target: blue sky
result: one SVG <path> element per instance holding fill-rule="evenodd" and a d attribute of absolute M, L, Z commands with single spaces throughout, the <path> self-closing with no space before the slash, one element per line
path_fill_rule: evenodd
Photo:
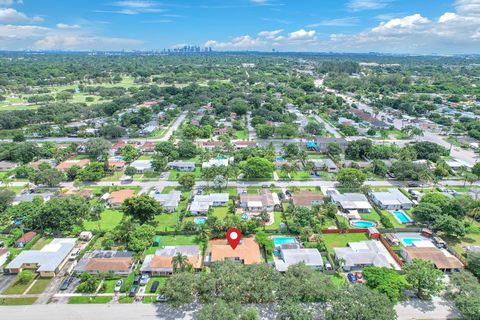
<path fill-rule="evenodd" d="M 480 53 L 480 0 L 243 0 L 57 0 L 0 0 L 0 49 L 9 50 L 25 49 L 100 50 L 138 49 L 144 50 L 172 48 L 186 44 L 212 47 L 216 50 L 253 50 L 367 52 L 373 51 L 399 53 Z"/>

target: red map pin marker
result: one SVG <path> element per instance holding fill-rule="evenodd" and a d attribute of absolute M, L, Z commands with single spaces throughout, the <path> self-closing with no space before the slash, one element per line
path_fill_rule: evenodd
<path fill-rule="evenodd" d="M 227 232 L 226 237 L 228 242 L 232 248 L 233 249 L 235 249 L 239 243 L 242 237 L 242 233 L 236 228 L 230 228 Z"/>

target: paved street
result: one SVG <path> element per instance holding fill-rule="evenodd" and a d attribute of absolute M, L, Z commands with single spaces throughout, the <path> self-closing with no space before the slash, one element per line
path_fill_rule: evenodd
<path fill-rule="evenodd" d="M 401 302 L 396 306 L 396 310 L 398 315 L 398 320 L 415 320 L 419 319 L 426 320 L 455 319 L 460 318 L 460 314 L 454 309 L 451 303 L 440 297 L 435 297 L 430 301 L 426 301 L 415 299 L 410 300 L 405 302 Z"/>

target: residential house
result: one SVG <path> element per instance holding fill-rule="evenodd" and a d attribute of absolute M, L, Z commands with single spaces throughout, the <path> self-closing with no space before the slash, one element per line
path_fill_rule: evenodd
<path fill-rule="evenodd" d="M 29 232 L 24 233 L 20 238 L 15 241 L 15 247 L 18 248 L 22 248 L 26 245 L 36 237 L 37 233 L 33 231 L 29 231 Z"/>
<path fill-rule="evenodd" d="M 190 206 L 190 213 L 194 215 L 206 215 L 210 207 L 221 206 L 226 206 L 228 202 L 229 198 L 229 193 L 213 193 L 208 195 L 195 195 L 195 196 Z"/>
<path fill-rule="evenodd" d="M 42 277 L 54 277 L 61 270 L 68 260 L 70 254 L 75 246 L 77 238 L 56 238 L 46 245 L 40 250 L 26 250 L 19 253 L 5 268 L 8 273 L 15 274 L 27 269 L 38 273 Z"/>
<path fill-rule="evenodd" d="M 173 274 L 173 266 L 172 261 L 175 256 L 179 254 L 186 256 L 189 263 L 193 268 L 194 270 L 199 271 L 202 267 L 202 256 L 198 245 L 181 245 L 177 246 L 167 246 L 161 249 L 156 250 L 155 254 L 146 256 L 140 269 L 141 274 L 147 274 L 156 276 L 169 275 Z"/>
<path fill-rule="evenodd" d="M 314 205 L 319 205 L 323 203 L 323 197 L 322 193 L 318 192 L 302 191 L 297 192 L 293 193 L 292 197 L 291 197 L 293 205 L 297 207 L 310 207 Z"/>
<path fill-rule="evenodd" d="M 111 192 L 107 198 L 108 206 L 114 208 L 119 208 L 123 203 L 126 199 L 131 198 L 135 196 L 135 191 L 130 189 L 122 189 L 120 190 Z"/>
<path fill-rule="evenodd" d="M 130 167 L 132 167 L 136 169 L 138 173 L 142 173 L 149 172 L 153 171 L 153 166 L 152 168 L 151 160 L 134 160 L 130 165 Z"/>
<path fill-rule="evenodd" d="M 203 162 L 202 165 L 202 169 L 213 167 L 218 167 L 225 166 L 225 167 L 229 165 L 229 163 L 233 162 L 233 157 L 229 157 L 231 158 L 217 158 L 211 159 L 206 162 Z"/>
<path fill-rule="evenodd" d="M 167 163 L 167 167 L 172 170 L 187 172 L 195 171 L 195 163 L 193 162 L 173 161 L 175 162 L 171 162 Z"/>
<path fill-rule="evenodd" d="M 372 266 L 389 268 L 400 269 L 391 255 L 381 242 L 376 240 L 364 240 L 366 241 L 354 242 L 349 242 L 348 247 L 340 248 L 334 248 L 335 258 L 340 264 L 345 271 L 356 270 L 360 269 L 366 266 Z"/>
<path fill-rule="evenodd" d="M 331 199 L 339 208 L 342 212 L 347 213 L 350 211 L 356 211 L 362 213 L 368 213 L 372 208 L 367 198 L 363 194 L 359 193 L 354 193 L 336 194 L 332 193 L 334 194 L 330 194 Z"/>
<path fill-rule="evenodd" d="M 350 111 L 356 116 L 362 120 L 362 122 L 376 129 L 383 129 L 385 130 L 390 128 L 390 125 L 382 121 L 359 109 L 357 109 L 351 108 Z"/>
<path fill-rule="evenodd" d="M 67 160 L 57 165 L 56 169 L 62 172 L 66 172 L 67 171 L 74 166 L 79 166 L 77 167 L 83 168 L 87 166 L 90 162 L 90 160 L 88 159 L 84 159 L 80 160 Z"/>
<path fill-rule="evenodd" d="M 213 133 L 215 134 L 213 135 L 224 135 L 228 133 L 228 128 L 215 128 Z"/>
<path fill-rule="evenodd" d="M 21 164 L 8 161 L 0 161 L 0 172 L 6 172 L 14 169 L 19 166 Z"/>
<path fill-rule="evenodd" d="M 261 189 L 259 194 L 252 194 L 244 193 L 240 194 L 239 199 L 239 206 L 246 211 L 253 212 L 259 212 L 263 211 L 272 212 L 274 211 L 275 206 L 280 206 L 280 201 L 277 194 L 272 192 L 267 189 Z"/>
<path fill-rule="evenodd" d="M 94 251 L 86 253 L 76 265 L 75 270 L 78 273 L 86 272 L 91 274 L 110 273 L 120 276 L 128 276 L 133 270 L 135 266 L 134 259 L 134 253 L 129 251 L 103 250 L 94 250 Z"/>
<path fill-rule="evenodd" d="M 474 166 L 469 163 L 460 159 L 454 158 L 455 159 L 450 159 L 445 161 L 446 164 L 453 170 L 468 170 L 474 168 L 472 167 Z"/>
<path fill-rule="evenodd" d="M 223 148 L 225 144 L 223 141 L 203 141 L 202 144 L 203 148 L 208 150 L 212 150 L 216 147 L 218 147 Z"/>
<path fill-rule="evenodd" d="M 124 169 L 126 164 L 127 163 L 123 160 L 113 159 L 108 159 L 108 164 L 109 170 L 116 171 L 120 171 Z"/>
<path fill-rule="evenodd" d="M 118 140 L 111 148 L 111 152 L 110 153 L 111 155 L 115 155 L 120 153 L 122 148 L 124 148 L 127 144 L 126 142 L 122 140 Z"/>
<path fill-rule="evenodd" d="M 338 171 L 338 168 L 334 161 L 330 159 L 316 159 L 312 160 L 309 160 L 309 162 L 313 163 L 314 167 L 314 172 L 317 174 L 322 171 L 325 172 L 334 173 Z"/>
<path fill-rule="evenodd" d="M 151 141 L 145 141 L 142 145 L 141 143 L 140 150 L 144 153 L 151 153 L 155 151 L 155 144 Z"/>
<path fill-rule="evenodd" d="M 414 259 L 419 259 L 429 261 L 434 264 L 436 268 L 444 272 L 454 272 L 462 270 L 464 266 L 461 261 L 445 249 L 440 249 L 436 247 L 432 243 L 432 246 L 420 247 L 414 246 L 402 247 L 400 253 L 403 258 L 410 264 Z"/>
<path fill-rule="evenodd" d="M 384 192 L 370 192 L 369 194 L 372 200 L 376 205 L 382 209 L 386 210 L 390 210 L 409 209 L 413 206 L 413 202 L 407 197 L 398 189 L 389 189 Z"/>
<path fill-rule="evenodd" d="M 54 194 L 50 192 L 46 193 L 25 193 L 27 192 L 16 195 L 12 203 L 12 205 L 18 205 L 19 203 L 26 202 L 30 202 L 34 200 L 36 198 L 40 198 L 45 202 L 49 201 L 54 195 Z"/>
<path fill-rule="evenodd" d="M 39 170 L 40 165 L 44 163 L 48 164 L 51 167 L 55 167 L 55 160 L 53 159 L 38 159 L 40 160 L 30 162 L 29 165 L 31 167 L 37 170 Z"/>
<path fill-rule="evenodd" d="M 163 194 L 158 191 L 151 191 L 149 195 L 155 199 L 161 204 L 162 204 L 163 208 L 166 212 L 172 212 L 177 211 L 179 204 L 181 200 L 182 193 L 181 192 L 176 190 L 172 190 L 167 194 Z"/>
<path fill-rule="evenodd" d="M 342 138 L 319 137 L 317 137 L 315 141 L 307 143 L 307 147 L 310 149 L 313 149 L 320 153 L 325 153 L 327 152 L 327 148 L 330 143 L 335 143 L 339 145 L 342 150 L 346 149 L 348 145 L 348 141 L 346 139 Z"/>
<path fill-rule="evenodd" d="M 234 249 L 228 244 L 227 240 L 222 239 L 212 240 L 208 241 L 208 246 L 204 262 L 206 265 L 210 265 L 211 263 L 229 260 L 237 261 L 245 265 L 262 263 L 263 259 L 260 253 L 260 247 L 253 238 L 242 238 L 236 248 Z"/>
<path fill-rule="evenodd" d="M 282 272 L 286 272 L 291 265 L 294 265 L 299 263 L 303 263 L 307 266 L 315 270 L 322 270 L 324 265 L 323 260 L 321 254 L 318 249 L 312 248 L 302 248 L 297 244 L 289 244 L 285 245 L 281 245 L 279 249 L 279 254 L 278 258 L 274 260 L 275 267 L 277 271 Z"/>
<path fill-rule="evenodd" d="M 257 145 L 258 144 L 254 141 L 236 141 L 235 140 L 234 145 L 236 149 L 251 148 L 255 148 Z"/>

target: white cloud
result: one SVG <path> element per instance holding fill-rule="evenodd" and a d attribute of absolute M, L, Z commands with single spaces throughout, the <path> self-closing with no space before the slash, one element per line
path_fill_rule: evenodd
<path fill-rule="evenodd" d="M 27 16 L 27 15 L 12 8 L 0 8 L 0 22 L 12 23 L 17 22 L 39 22 L 43 21 L 43 18 L 37 16 L 31 17 Z"/>
<path fill-rule="evenodd" d="M 262 31 L 258 33 L 258 36 L 268 38 L 268 39 L 272 39 L 276 37 L 279 33 L 283 32 L 283 29 L 278 29 L 280 30 L 266 31 Z"/>
<path fill-rule="evenodd" d="M 134 15 L 144 13 L 154 13 L 163 12 L 167 10 L 158 8 L 160 5 L 160 3 L 154 1 L 138 0 L 126 0 L 122 1 L 115 1 L 112 5 L 121 8 L 116 11 L 111 12 L 116 13 L 130 15 Z"/>
<path fill-rule="evenodd" d="M 347 7 L 351 10 L 355 11 L 368 10 L 372 10 L 381 9 L 387 6 L 391 1 L 392 0 L 351 0 L 347 3 Z"/>
<path fill-rule="evenodd" d="M 24 2 L 21 0 L 0 0 L 0 6 L 10 6 L 16 4 L 21 4 Z"/>
<path fill-rule="evenodd" d="M 412 29 L 417 27 L 417 26 L 426 24 L 431 21 L 423 17 L 419 14 L 414 14 L 406 17 L 393 19 L 387 22 L 382 22 L 379 26 L 372 29 L 372 32 L 384 32 L 389 30 Z"/>
<path fill-rule="evenodd" d="M 0 40 L 23 40 L 38 37 L 43 35 L 51 29 L 39 26 L 27 25 L 21 26 L 23 25 L 0 25 Z"/>
<path fill-rule="evenodd" d="M 81 28 L 81 26 L 77 24 L 73 24 L 73 25 L 63 23 L 59 23 L 55 26 L 59 29 L 77 29 Z"/>
<path fill-rule="evenodd" d="M 475 16 L 480 15 L 480 0 L 456 0 L 454 4 L 454 6 L 457 12 L 458 13 L 462 15 L 471 16 Z"/>
<path fill-rule="evenodd" d="M 342 18 L 323 20 L 321 21 L 316 23 L 308 24 L 307 27 L 311 27 L 330 26 L 354 26 L 358 25 L 359 21 L 360 20 L 356 17 L 344 17 L 346 18 Z"/>
<path fill-rule="evenodd" d="M 293 40 L 311 40 L 315 38 L 316 32 L 315 30 L 305 31 L 307 30 L 301 29 L 294 32 L 289 33 L 288 35 L 288 39 Z"/>
<path fill-rule="evenodd" d="M 37 41 L 34 44 L 36 48 L 44 50 L 51 50 L 55 49 L 62 50 L 118 50 L 135 48 L 143 44 L 143 41 L 134 39 L 122 38 L 75 35 L 62 35 L 59 34 L 55 35 L 49 35 L 44 38 Z"/>
<path fill-rule="evenodd" d="M 249 0 L 253 3 L 258 4 L 263 4 L 268 3 L 268 0 Z"/>

